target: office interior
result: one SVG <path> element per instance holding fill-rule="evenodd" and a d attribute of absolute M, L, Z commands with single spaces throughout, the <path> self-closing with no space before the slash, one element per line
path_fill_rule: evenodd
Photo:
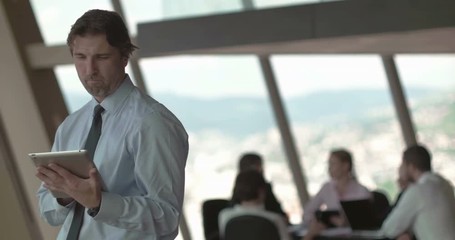
<path fill-rule="evenodd" d="M 55 239 L 58 229 L 40 219 L 36 192 L 40 183 L 35 176 L 35 168 L 28 157 L 27 153 L 49 151 L 55 131 L 64 118 L 88 97 L 70 93 L 72 87 L 81 88 L 72 65 L 72 60 L 64 41 L 72 23 L 89 8 L 102 8 L 118 11 L 127 22 L 132 39 L 140 48 L 131 58 L 127 69 L 137 86 L 166 105 L 185 122 L 190 122 L 187 127 L 190 134 L 190 154 L 187 165 L 187 182 L 183 216 L 178 239 L 203 239 L 200 207 L 205 198 L 229 198 L 236 167 L 237 157 L 244 151 L 251 150 L 261 152 L 267 160 L 266 167 L 270 178 L 276 179 L 275 190 L 288 211 L 293 212 L 292 219 L 297 224 L 304 205 L 320 184 L 316 178 L 325 175 L 324 163 L 329 148 L 355 138 L 348 148 L 352 148 L 356 161 L 363 161 L 356 170 L 360 179 L 373 188 L 384 188 L 394 184 L 394 173 L 404 147 L 420 142 L 429 145 L 435 156 L 442 160 L 435 167 L 447 176 L 454 175 L 450 163 L 455 155 L 453 135 L 455 127 L 450 121 L 455 115 L 454 79 L 455 75 L 455 2 L 447 0 L 343 0 L 339 1 L 279 0 L 243 0 L 141 1 L 119 0 L 87 1 L 1 0 L 0 5 L 0 103 L 0 182 L 2 187 L 0 229 L 0 239 Z M 366 76 L 359 84 L 359 89 L 373 89 L 377 84 L 386 107 L 369 102 L 377 92 L 373 91 L 358 95 L 349 91 L 332 101 L 303 105 L 291 101 L 299 88 L 316 86 L 336 95 L 337 88 L 350 89 L 342 84 L 353 73 Z M 352 110 L 359 103 L 378 105 L 379 126 L 368 141 L 356 134 L 361 124 L 363 130 L 370 128 L 368 124 L 343 115 L 344 110 L 354 115 L 364 114 Z M 448 98 L 436 99 L 426 111 L 418 111 L 410 97 L 436 92 L 424 88 L 434 83 Z M 333 109 L 343 121 L 333 124 L 321 112 L 321 119 L 303 115 L 307 109 L 320 109 L 327 103 L 336 104 Z M 324 73 L 334 71 L 335 79 L 305 78 L 312 67 L 320 67 Z M 345 134 L 346 139 L 331 140 L 313 129 L 324 129 Z M 195 97 L 191 103 L 212 103 L 198 106 L 194 104 L 178 108 L 184 99 L 171 98 L 172 94 Z M 416 91 L 409 90 L 413 76 L 427 78 Z M 222 100 L 231 100 L 236 97 L 248 100 L 246 105 L 226 105 Z M 218 61 L 229 66 L 215 75 L 205 73 L 220 70 L 212 65 Z M 418 76 L 430 63 L 447 75 L 428 69 L 428 75 Z M 234 118 L 228 111 L 243 108 L 244 117 Z M 389 149 L 384 158 L 375 158 L 368 154 L 380 152 Z M 233 133 L 216 143 L 217 136 L 226 131 Z M 352 71 L 343 72 L 348 60 L 353 62 Z M 224 117 L 228 123 L 216 124 L 217 116 Z M 343 96 L 357 96 L 343 105 Z M 366 61 L 374 65 L 372 72 L 365 66 Z M 252 124 L 241 125 L 243 120 L 251 120 Z M 172 74 L 183 70 L 185 76 Z M 229 160 L 218 164 L 216 158 Z M 404 69 L 407 62 L 416 64 Z M 318 160 L 310 161 L 311 156 L 318 156 Z M 211 83 L 200 79 L 213 78 Z M 292 86 L 302 79 L 302 85 Z M 303 118 L 298 126 L 293 122 Z M 441 122 L 431 121 L 440 116 Z M 291 74 L 292 80 L 285 80 Z M 70 83 L 63 78 L 72 79 Z"/>

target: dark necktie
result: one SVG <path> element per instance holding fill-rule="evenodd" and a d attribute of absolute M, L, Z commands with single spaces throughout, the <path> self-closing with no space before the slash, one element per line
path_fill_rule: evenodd
<path fill-rule="evenodd" d="M 102 123 L 102 119 L 101 114 L 104 110 L 104 109 L 101 105 L 97 105 L 94 110 L 94 115 L 89 133 L 87 137 L 86 143 L 84 148 L 86 149 L 91 160 L 93 161 L 94 154 L 99 138 L 101 134 Z M 80 204 L 76 202 L 75 211 L 71 225 L 67 236 L 67 240 L 77 240 L 82 224 L 84 213 L 85 208 Z"/>

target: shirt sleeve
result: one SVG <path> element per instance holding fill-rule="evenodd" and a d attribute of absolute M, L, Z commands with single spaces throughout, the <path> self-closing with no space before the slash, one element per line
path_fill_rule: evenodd
<path fill-rule="evenodd" d="M 55 197 L 51 194 L 49 190 L 47 189 L 41 184 L 37 192 L 37 196 L 39 200 L 39 207 L 41 218 L 45 220 L 49 224 L 52 226 L 58 226 L 63 224 L 71 209 L 74 204 L 74 202 L 66 206 L 63 206 L 58 203 Z M 51 151 L 57 151 L 61 135 L 61 127 L 59 127 L 56 133 L 55 140 L 54 144 Z"/>
<path fill-rule="evenodd" d="M 327 193 L 328 183 L 327 183 L 323 185 L 323 186 L 315 196 L 308 202 L 304 208 L 303 225 L 308 227 L 311 221 L 314 217 L 314 213 L 318 210 L 323 203 L 323 195 L 324 195 L 326 191 Z"/>
<path fill-rule="evenodd" d="M 72 207 L 74 204 L 74 202 L 66 206 L 60 205 L 47 189 L 41 186 L 38 191 L 39 201 L 39 205 L 41 216 L 44 220 L 52 226 L 58 226 L 63 224 Z"/>
<path fill-rule="evenodd" d="M 116 227 L 133 231 L 141 231 L 153 233 L 159 236 L 177 235 L 183 200 L 185 174 L 184 170 L 188 153 L 188 137 L 182 125 L 172 116 L 163 115 L 164 113 L 154 113 L 143 120 L 137 132 L 133 132 L 128 141 L 131 149 L 134 162 L 134 176 L 137 185 L 145 195 L 139 196 L 123 196 L 117 193 L 103 192 L 100 209 L 94 220 L 102 222 Z"/>
<path fill-rule="evenodd" d="M 410 229 L 415 218 L 420 209 L 419 202 L 418 189 L 416 186 L 412 186 L 407 190 L 403 193 L 402 197 L 396 206 L 389 215 L 386 219 L 382 226 L 382 230 L 385 236 L 390 238 L 394 238 Z"/>

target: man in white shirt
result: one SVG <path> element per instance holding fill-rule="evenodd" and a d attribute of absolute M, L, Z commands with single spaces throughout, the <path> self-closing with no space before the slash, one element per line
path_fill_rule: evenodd
<path fill-rule="evenodd" d="M 80 178 L 63 168 L 54 164 L 38 167 L 36 175 L 43 183 L 38 192 L 40 212 L 43 219 L 51 225 L 61 226 L 57 240 L 98 239 L 120 240 L 127 239 L 170 240 L 177 236 L 183 201 L 185 174 L 185 166 L 188 153 L 188 136 L 183 126 L 176 116 L 163 105 L 138 89 L 132 82 L 125 70 L 129 58 L 136 47 L 131 42 L 125 24 L 119 14 L 110 11 L 94 9 L 88 11 L 78 19 L 72 27 L 67 41 L 80 81 L 93 98 L 79 110 L 69 115 L 59 127 L 56 133 L 52 151 L 61 151 L 83 149 L 91 150 L 94 167 L 90 171 L 90 177 L 86 179 Z M 66 193 L 70 198 L 54 198 L 49 190 Z"/>
<path fill-rule="evenodd" d="M 435 239 L 442 240 L 451 240 L 455 239 L 455 199 L 453 186 L 445 179 L 439 175 L 432 172 L 431 165 L 431 157 L 428 151 L 422 146 L 417 145 L 407 148 L 403 155 L 403 165 L 410 180 L 414 182 L 404 193 L 400 200 L 385 221 L 381 229 L 388 238 L 398 238 L 406 236 L 410 231 L 420 240 L 431 240 Z"/>

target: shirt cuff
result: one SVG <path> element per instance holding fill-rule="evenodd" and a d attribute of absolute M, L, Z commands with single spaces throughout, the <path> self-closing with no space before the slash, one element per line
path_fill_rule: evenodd
<path fill-rule="evenodd" d="M 102 192 L 102 195 L 100 207 L 98 212 L 93 218 L 97 220 L 102 220 L 100 221 L 108 222 L 112 220 L 112 219 L 116 219 L 120 216 L 122 215 L 122 208 L 123 210 L 122 203 L 122 197 L 119 195 L 107 192 Z"/>
<path fill-rule="evenodd" d="M 75 201 L 74 200 L 68 204 L 64 206 L 59 203 L 58 204 L 57 198 L 54 198 L 53 203 L 55 209 L 57 213 L 69 212 L 71 208 L 75 205 Z"/>

